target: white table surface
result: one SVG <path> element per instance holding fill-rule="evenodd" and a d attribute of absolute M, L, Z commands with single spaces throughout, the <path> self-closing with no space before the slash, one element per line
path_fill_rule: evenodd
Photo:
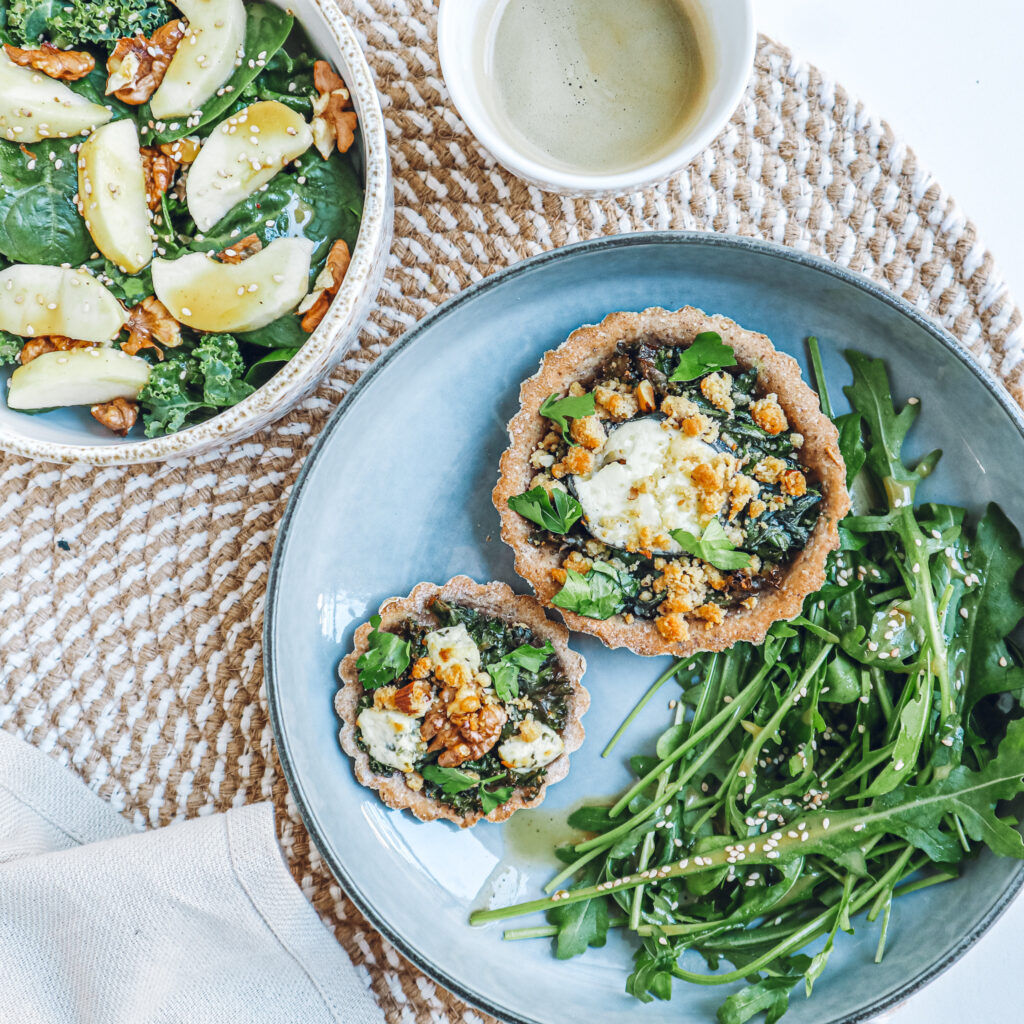
<path fill-rule="evenodd" d="M 1024 4 L 1017 0 L 978 0 L 966 5 L 960 0 L 757 0 L 759 29 L 821 69 L 889 123 L 973 221 L 1019 304 L 1024 302 L 1024 202 L 1016 194 L 1024 178 L 1024 133 L 1019 129 L 1020 102 L 1024 97 L 1024 64 L 1019 51 L 1024 32 Z M 1014 1024 L 1024 1018 L 1016 991 L 1024 956 L 1024 897 L 1020 898 L 962 960 L 886 1018 L 887 1024 Z"/>

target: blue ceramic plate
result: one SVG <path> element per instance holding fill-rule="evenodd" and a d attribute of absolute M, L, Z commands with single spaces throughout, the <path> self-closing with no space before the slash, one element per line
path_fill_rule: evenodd
<path fill-rule="evenodd" d="M 455 993 L 505 1021 L 553 1024 L 580 1020 L 658 1024 L 705 1024 L 725 992 L 677 983 L 672 1003 L 639 1004 L 623 992 L 631 954 L 623 937 L 568 963 L 554 960 L 548 940 L 502 942 L 502 924 L 470 929 L 466 916 L 475 907 L 535 897 L 553 872 L 552 846 L 563 835 L 567 811 L 585 800 L 617 793 L 629 778 L 624 759 L 668 725 L 667 694 L 652 705 L 608 761 L 599 752 L 624 715 L 668 661 L 607 650 L 591 637 L 575 636 L 573 645 L 585 655 L 592 707 L 584 722 L 588 734 L 567 779 L 550 789 L 545 804 L 500 826 L 482 825 L 463 832 L 441 822 L 426 824 L 385 808 L 357 782 L 339 745 L 332 703 L 338 662 L 350 648 L 354 629 L 390 595 L 405 595 L 419 580 L 442 582 L 459 573 L 527 588 L 515 575 L 490 496 L 521 380 L 535 372 L 539 358 L 581 324 L 599 321 L 610 311 L 691 304 L 765 333 L 806 367 L 803 340 L 812 333 L 821 339 L 834 401 L 849 378 L 840 352 L 852 346 L 888 360 L 898 400 L 920 395 L 923 412 L 912 434 L 911 455 L 942 447 L 940 470 L 922 487 L 921 498 L 964 504 L 975 512 L 994 499 L 1023 527 L 1022 414 L 950 337 L 872 283 L 818 259 L 757 241 L 704 234 L 663 233 L 617 237 L 576 245 L 523 262 L 466 290 L 415 327 L 360 380 L 327 426 L 295 486 L 273 557 L 265 623 L 265 667 L 273 722 L 286 775 L 314 841 L 356 904 L 404 955 Z M 985 854 L 954 885 L 915 893 L 896 905 L 883 964 L 872 964 L 878 929 L 859 919 L 855 938 L 843 935 L 809 1002 L 795 995 L 786 1021 L 798 1024 L 863 1021 L 899 1000 L 953 962 L 993 922 L 1024 882 L 1021 865 Z"/>

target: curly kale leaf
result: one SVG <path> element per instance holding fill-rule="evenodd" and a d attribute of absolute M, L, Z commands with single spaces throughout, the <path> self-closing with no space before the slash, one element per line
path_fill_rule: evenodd
<path fill-rule="evenodd" d="M 163 0 L 105 0 L 101 3 L 91 0 L 11 0 L 7 12 L 7 29 L 12 41 L 23 46 L 34 46 L 44 37 L 58 47 L 67 48 L 89 44 L 100 45 L 113 43 L 122 36 L 130 36 L 138 32 L 148 35 L 174 17 L 171 7 Z"/>
<path fill-rule="evenodd" d="M 20 337 L 16 336 L 5 331 L 0 331 L 0 366 L 11 364 L 17 364 L 19 360 L 19 356 L 24 340 Z"/>
<path fill-rule="evenodd" d="M 185 427 L 209 418 L 220 410 L 237 404 L 256 389 L 243 380 L 246 368 L 235 339 L 229 335 L 207 335 L 191 349 L 182 348 L 152 370 L 148 383 L 139 395 L 147 437 L 154 437 L 175 432 Z"/>

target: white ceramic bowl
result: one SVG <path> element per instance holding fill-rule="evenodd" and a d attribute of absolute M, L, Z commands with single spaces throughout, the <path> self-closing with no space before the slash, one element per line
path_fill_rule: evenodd
<path fill-rule="evenodd" d="M 691 0 L 703 16 L 711 52 L 711 87 L 703 115 L 670 152 L 654 161 L 622 173 L 586 174 L 549 166 L 522 152 L 500 127 L 479 95 L 476 58 L 487 37 L 487 26 L 498 7 L 494 0 L 439 0 L 438 41 L 443 76 L 458 113 L 479 140 L 507 170 L 542 189 L 572 196 L 605 196 L 631 192 L 663 180 L 686 165 L 709 145 L 726 124 L 738 105 L 751 73 L 756 45 L 752 0 Z"/>
<path fill-rule="evenodd" d="M 61 463 L 84 463 L 104 466 L 133 464 L 191 455 L 234 442 L 268 425 L 306 396 L 350 348 L 379 291 L 390 246 L 393 221 L 392 187 L 382 112 L 371 72 L 353 31 L 333 0 L 272 0 L 295 13 L 317 50 L 337 68 L 349 88 L 361 128 L 365 188 L 364 211 L 348 274 L 325 319 L 304 344 L 299 353 L 253 395 L 202 424 L 156 439 L 119 438 L 96 422 L 85 408 L 62 409 L 37 416 L 11 411 L 0 398 L 0 449 L 30 458 Z M 10 368 L 0 375 L 0 387 L 5 388 Z"/>

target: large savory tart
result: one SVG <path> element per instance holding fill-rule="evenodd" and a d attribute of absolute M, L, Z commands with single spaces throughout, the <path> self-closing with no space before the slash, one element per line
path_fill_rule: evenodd
<path fill-rule="evenodd" d="M 342 724 L 340 738 L 343 749 L 353 758 L 358 781 L 377 791 L 387 806 L 410 809 L 421 820 L 445 818 L 465 828 L 484 818 L 493 822 L 505 820 L 520 808 L 539 805 L 548 785 L 566 777 L 570 753 L 580 747 L 585 734 L 580 720 L 589 705 L 589 696 L 580 683 L 586 664 L 569 646 L 566 627 L 548 619 L 536 599 L 516 594 L 504 583 L 479 584 L 461 575 L 442 586 L 421 582 L 407 598 L 388 599 L 373 618 L 356 631 L 353 650 L 338 669 L 344 686 L 336 693 L 335 707 Z"/>
<path fill-rule="evenodd" d="M 732 321 L 688 307 L 673 313 L 659 308 L 610 314 L 600 325 L 582 327 L 542 360 L 539 372 L 521 385 L 521 409 L 509 424 L 510 441 L 493 498 L 502 520 L 502 537 L 516 552 L 516 571 L 530 582 L 541 602 L 558 607 L 569 626 L 645 655 L 725 649 L 738 641 L 760 642 L 773 622 L 798 615 L 807 594 L 821 587 L 828 553 L 839 545 L 837 524 L 850 508 L 837 432 L 790 356 L 777 352 L 767 337 L 745 330 Z"/>

